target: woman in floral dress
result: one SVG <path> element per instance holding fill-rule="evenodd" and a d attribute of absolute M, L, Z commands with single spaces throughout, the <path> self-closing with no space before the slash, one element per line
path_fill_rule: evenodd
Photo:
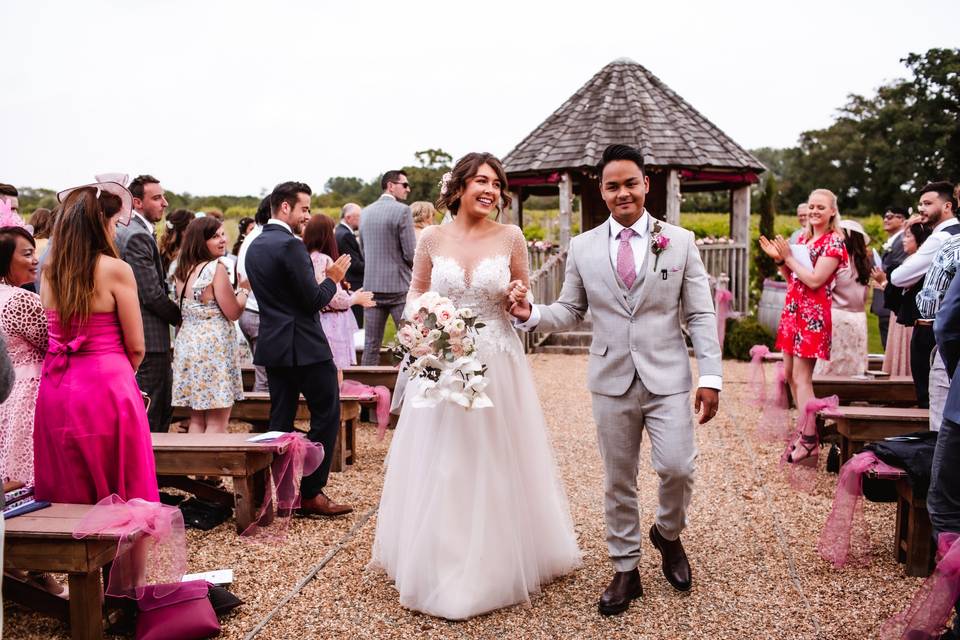
<path fill-rule="evenodd" d="M 808 402 L 815 399 L 812 382 L 813 372 L 817 359 L 830 360 L 832 328 L 831 317 L 831 285 L 838 269 L 846 265 L 848 260 L 843 237 L 839 230 L 839 215 L 836 197 L 830 190 L 818 189 L 812 192 L 808 201 L 808 223 L 800 242 L 809 249 L 812 271 L 794 256 L 787 241 L 779 235 L 773 241 L 761 236 L 760 247 L 776 262 L 789 285 L 775 345 L 783 352 L 785 372 L 801 416 Z M 819 447 L 815 421 L 799 420 L 800 426 L 785 457 L 786 462 L 811 466 L 816 464 Z"/>
<path fill-rule="evenodd" d="M 172 405 L 191 408 L 191 416 L 188 431 L 194 433 L 206 432 L 225 433 L 233 403 L 243 398 L 238 345 L 234 322 L 242 313 L 250 289 L 244 279 L 235 292 L 231 285 L 227 269 L 222 260 L 227 240 L 222 221 L 210 216 L 193 219 L 187 227 L 174 276 L 177 296 L 182 309 L 183 321 L 174 345 Z"/>

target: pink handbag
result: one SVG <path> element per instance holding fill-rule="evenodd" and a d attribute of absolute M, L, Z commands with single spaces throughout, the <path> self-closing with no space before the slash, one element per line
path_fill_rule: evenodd
<path fill-rule="evenodd" d="M 139 614 L 137 618 L 135 640 L 199 640 L 219 636 L 220 628 L 218 618 L 208 597 L 209 583 L 201 580 L 183 582 L 170 593 L 170 585 L 156 585 L 145 587 L 142 597 L 138 601 Z M 161 598 L 156 595 L 158 589 L 165 594 Z"/>

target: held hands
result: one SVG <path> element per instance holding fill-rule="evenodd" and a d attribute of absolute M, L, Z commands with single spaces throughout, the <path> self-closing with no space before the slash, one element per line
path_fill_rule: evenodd
<path fill-rule="evenodd" d="M 887 277 L 885 273 L 882 269 L 878 267 L 874 267 L 871 271 L 871 279 L 880 287 L 884 287 L 887 283 Z"/>
<path fill-rule="evenodd" d="M 353 304 L 366 308 L 376 307 L 376 304 L 373 299 L 374 293 L 360 288 L 353 295 Z"/>
<path fill-rule="evenodd" d="M 699 424 L 704 424 L 714 418 L 717 413 L 719 405 L 719 392 L 715 389 L 704 387 L 699 387 L 696 392 L 694 405 L 695 413 L 700 413 Z"/>
<path fill-rule="evenodd" d="M 527 296 L 527 287 L 519 280 L 515 280 L 509 283 L 507 290 L 507 295 L 508 299 L 507 304 L 508 312 L 522 322 L 528 321 L 531 313 L 531 306 Z"/>
<path fill-rule="evenodd" d="M 326 276 L 335 282 L 339 282 L 343 280 L 351 262 L 351 258 L 347 253 L 339 257 L 326 271 Z"/>

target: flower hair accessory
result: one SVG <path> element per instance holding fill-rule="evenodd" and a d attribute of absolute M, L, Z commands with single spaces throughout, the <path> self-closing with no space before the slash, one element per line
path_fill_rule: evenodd
<path fill-rule="evenodd" d="M 174 229 L 174 227 L 173 223 L 168 220 L 166 220 L 164 224 L 166 229 L 170 230 Z"/>
<path fill-rule="evenodd" d="M 439 182 L 438 185 L 441 195 L 447 195 L 448 191 L 448 185 L 452 177 L 452 172 L 448 172 L 444 173 Z"/>
<path fill-rule="evenodd" d="M 670 242 L 670 238 L 662 235 L 662 228 L 658 220 L 654 225 L 651 235 L 651 250 L 655 257 L 653 271 L 656 273 L 660 254 L 668 248 Z"/>

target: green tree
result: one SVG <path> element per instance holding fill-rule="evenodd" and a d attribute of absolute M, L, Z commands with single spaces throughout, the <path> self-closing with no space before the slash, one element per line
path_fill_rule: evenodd
<path fill-rule="evenodd" d="M 419 164 L 415 166 L 406 166 L 401 169 L 407 176 L 411 186 L 411 191 L 408 198 L 408 203 L 422 200 L 434 202 L 439 195 L 439 183 L 444 173 L 450 170 L 453 156 L 441 149 L 427 149 L 415 152 L 414 156 Z"/>

